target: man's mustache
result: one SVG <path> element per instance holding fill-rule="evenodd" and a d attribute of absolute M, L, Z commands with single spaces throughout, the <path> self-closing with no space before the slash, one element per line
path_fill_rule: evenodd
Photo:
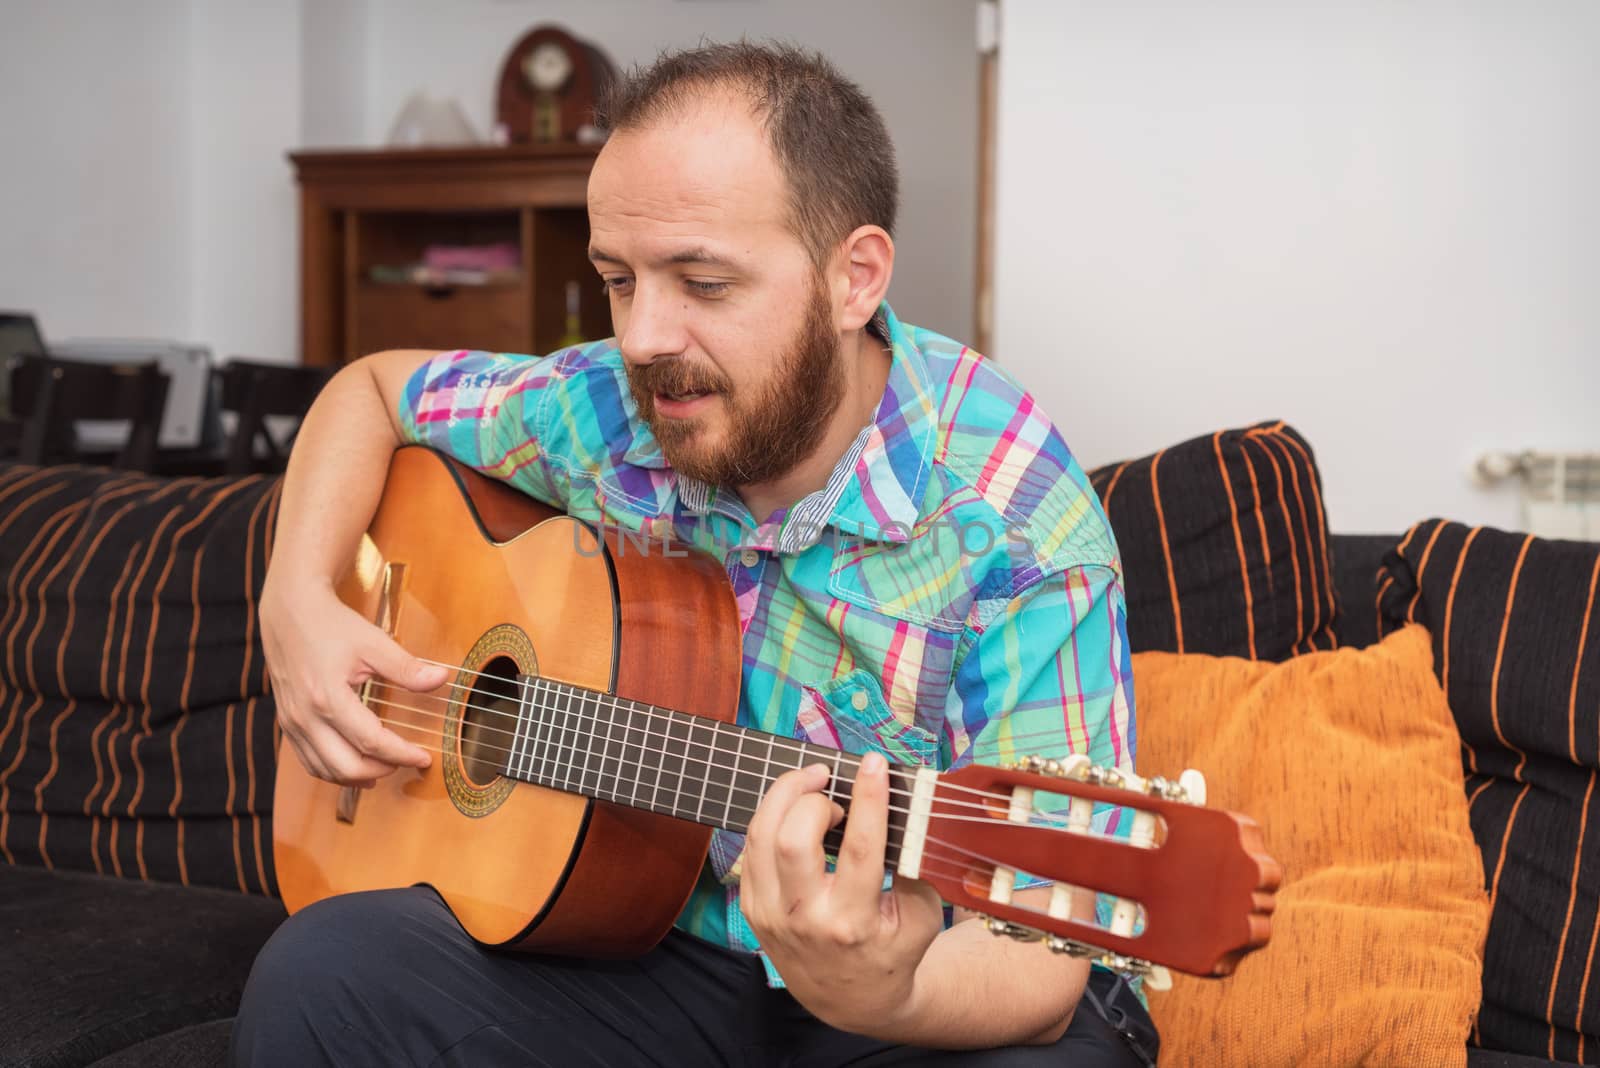
<path fill-rule="evenodd" d="M 693 393 L 727 392 L 732 388 L 726 378 L 712 369 L 692 366 L 682 359 L 675 358 L 670 360 L 660 360 L 641 366 L 628 366 L 627 374 L 636 391 L 649 395 L 664 394 L 679 395 Z"/>

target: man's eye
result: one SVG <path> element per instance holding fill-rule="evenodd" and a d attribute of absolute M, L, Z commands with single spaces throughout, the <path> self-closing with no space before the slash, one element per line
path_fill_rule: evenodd
<path fill-rule="evenodd" d="M 602 278 L 602 289 L 608 293 L 621 293 L 631 286 L 632 278 L 625 276 L 616 276 L 612 277 Z"/>
<path fill-rule="evenodd" d="M 701 295 L 712 296 L 724 294 L 730 286 L 728 282 L 710 282 L 691 279 L 685 279 L 686 285 L 693 291 Z"/>

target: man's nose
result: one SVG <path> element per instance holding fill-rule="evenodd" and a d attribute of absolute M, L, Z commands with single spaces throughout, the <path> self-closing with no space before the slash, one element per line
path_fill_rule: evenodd
<path fill-rule="evenodd" d="M 680 356 L 686 348 L 687 333 L 683 300 L 661 287 L 637 285 L 619 341 L 619 348 L 625 360 L 636 365 L 646 365 L 658 358 Z"/>

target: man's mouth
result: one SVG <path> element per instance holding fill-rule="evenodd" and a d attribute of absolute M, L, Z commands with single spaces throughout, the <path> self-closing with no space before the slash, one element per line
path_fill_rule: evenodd
<path fill-rule="evenodd" d="M 657 392 L 654 396 L 654 404 L 657 415 L 667 418 L 688 418 L 700 412 L 707 402 L 718 394 L 714 391 L 686 391 L 673 393 Z"/>

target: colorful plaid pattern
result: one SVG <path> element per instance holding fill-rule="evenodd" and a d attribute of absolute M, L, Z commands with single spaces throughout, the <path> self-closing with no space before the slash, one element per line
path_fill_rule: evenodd
<path fill-rule="evenodd" d="M 724 559 L 738 602 L 743 632 L 742 725 L 859 752 L 875 748 L 899 763 L 953 766 L 1082 752 L 1101 764 L 1134 769 L 1134 715 L 1120 561 L 1107 520 L 1086 476 L 1034 399 L 1001 369 L 952 339 L 899 322 L 886 304 L 879 317 L 894 356 L 882 404 L 822 490 L 757 523 L 738 495 L 672 472 L 632 402 L 619 352 L 612 340 L 566 349 L 541 359 L 468 351 L 441 353 L 411 377 L 399 409 L 405 434 L 590 522 L 684 541 Z M 754 952 L 759 948 L 738 906 L 740 836 L 719 830 L 714 837 L 711 862 L 679 924 L 694 933 Z M 1115 812 L 1104 812 L 1101 828 L 1115 830 Z"/>

